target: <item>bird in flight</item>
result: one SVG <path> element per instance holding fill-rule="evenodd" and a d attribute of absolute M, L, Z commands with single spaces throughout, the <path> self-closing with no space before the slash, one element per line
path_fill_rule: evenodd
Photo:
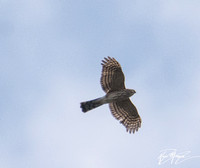
<path fill-rule="evenodd" d="M 124 82 L 125 78 L 120 65 L 115 59 L 108 56 L 108 57 L 103 59 L 101 64 L 102 66 L 102 70 L 101 77 L 100 81 L 102 88 L 106 94 L 105 96 L 93 100 L 82 102 L 81 101 L 81 106 L 82 110 L 84 113 L 95 108 L 108 103 L 109 105 L 110 110 L 113 116 L 123 124 L 126 128 L 127 132 L 132 133 L 133 133 L 138 130 L 141 126 L 141 119 L 138 113 L 136 108 L 130 100 L 129 97 L 136 93 L 135 90 L 131 89 L 126 89 L 125 86 Z"/>

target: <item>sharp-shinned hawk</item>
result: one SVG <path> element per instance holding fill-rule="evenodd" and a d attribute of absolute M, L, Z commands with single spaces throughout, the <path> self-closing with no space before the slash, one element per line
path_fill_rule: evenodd
<path fill-rule="evenodd" d="M 100 80 L 102 88 L 105 91 L 106 95 L 102 97 L 89 101 L 83 102 L 81 103 L 81 107 L 83 112 L 86 112 L 104 104 L 108 103 L 111 111 L 112 115 L 123 124 L 126 128 L 127 132 L 131 133 L 137 131 L 141 126 L 141 119 L 138 113 L 136 108 L 130 100 L 129 97 L 136 93 L 135 90 L 130 89 L 126 89 L 125 86 L 124 82 L 125 78 L 120 65 L 114 58 L 109 57 L 103 59 L 101 65 L 102 65 L 102 69 L 101 80 Z"/>

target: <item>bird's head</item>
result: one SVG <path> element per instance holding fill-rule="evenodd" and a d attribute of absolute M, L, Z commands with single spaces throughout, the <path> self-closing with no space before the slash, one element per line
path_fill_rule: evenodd
<path fill-rule="evenodd" d="M 129 95 L 129 97 L 135 94 L 137 92 L 135 90 L 131 89 L 126 89 Z"/>

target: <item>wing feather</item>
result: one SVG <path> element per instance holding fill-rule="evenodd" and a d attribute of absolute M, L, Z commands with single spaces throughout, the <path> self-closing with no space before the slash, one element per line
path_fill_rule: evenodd
<path fill-rule="evenodd" d="M 136 108 L 130 100 L 131 99 L 128 99 L 123 101 L 110 103 L 109 105 L 112 115 L 123 124 L 126 128 L 127 132 L 131 133 L 137 131 L 141 126 L 141 119 L 138 113 Z"/>
<path fill-rule="evenodd" d="M 125 89 L 124 81 L 125 79 L 123 78 L 125 78 L 120 65 L 114 58 L 108 57 L 103 59 L 101 65 L 102 65 L 102 69 L 101 80 L 100 79 L 101 85 L 103 90 L 107 93 L 111 91 L 115 91 L 123 89 Z"/>

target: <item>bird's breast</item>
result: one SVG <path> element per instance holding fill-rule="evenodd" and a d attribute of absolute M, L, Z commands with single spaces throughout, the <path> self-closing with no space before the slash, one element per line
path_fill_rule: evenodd
<path fill-rule="evenodd" d="M 127 91 L 127 89 L 123 89 L 125 90 L 115 91 L 107 93 L 105 97 L 106 97 L 108 103 L 114 102 L 117 101 L 122 101 L 130 97 L 131 96 Z"/>

